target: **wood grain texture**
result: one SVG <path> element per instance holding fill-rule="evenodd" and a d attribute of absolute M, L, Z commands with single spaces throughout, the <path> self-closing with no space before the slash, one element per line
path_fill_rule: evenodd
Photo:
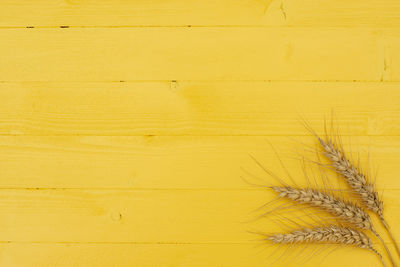
<path fill-rule="evenodd" d="M 1 190 L 3 200 L 0 209 L 2 211 L 1 232 L 3 240 L 12 241 L 79 242 L 139 242 L 216 243 L 232 242 L 247 243 L 255 237 L 245 231 L 249 229 L 244 222 L 255 205 L 261 205 L 266 193 L 251 191 L 196 191 L 190 190 L 146 191 L 138 191 L 104 190 L 100 191 L 88 190 Z M 231 204 L 234 199 L 241 199 L 240 203 Z"/>
<path fill-rule="evenodd" d="M 281 224 L 265 218 L 254 221 L 260 214 L 253 211 L 273 198 L 276 194 L 266 190 L 106 190 L 18 190 L 2 189 L 0 193 L 2 197 L 0 208 L 2 218 L 0 225 L 2 240 L 13 242 L 115 242 L 162 243 L 251 243 L 256 244 L 260 242 L 260 237 L 248 231 L 272 232 L 282 230 Z M 388 222 L 393 226 L 399 221 L 399 206 L 394 204 L 399 201 L 399 190 L 386 190 L 385 195 L 386 211 L 388 215 Z M 398 229 L 394 227 L 393 232 L 397 238 L 400 233 Z"/>
<path fill-rule="evenodd" d="M 131 189 L 183 189 L 242 190 L 255 189 L 240 177 L 253 178 L 246 171 L 256 175 L 263 180 L 250 179 L 250 181 L 269 186 L 278 182 L 263 171 L 248 155 L 252 155 L 268 169 L 275 172 L 283 178 L 285 174 L 279 164 L 279 160 L 269 143 L 277 150 L 286 167 L 298 181 L 305 182 L 301 166 L 301 155 L 314 160 L 313 152 L 303 150 L 318 145 L 313 137 L 294 136 L 290 137 L 274 136 L 264 137 L 230 136 L 139 136 L 135 137 L 125 136 L 4 136 L 0 138 L 0 188 L 66 188 Z M 400 156 L 400 137 L 371 137 L 353 136 L 343 138 L 343 142 L 348 151 L 359 152 L 363 167 L 370 167 L 373 173 L 378 170 L 377 183 L 379 189 L 400 189 L 397 167 Z M 366 161 L 369 153 L 370 164 Z M 352 154 L 357 162 L 357 154 Z M 332 175 L 332 180 L 337 181 L 336 177 Z"/>
<path fill-rule="evenodd" d="M 327 0 L 323 1 L 303 0 L 286 0 L 272 1 L 248 0 L 242 1 L 238 0 L 230 1 L 226 0 L 220 1 L 205 0 L 200 2 L 193 0 L 167 0 L 145 1 L 105 0 L 99 1 L 89 0 L 61 0 L 57 1 L 47 0 L 37 0 L 33 2 L 28 0 L 21 0 L 17 2 L 10 0 L 3 0 L 0 4 L 0 27 L 24 27 L 28 26 L 45 27 L 68 25 L 69 26 L 107 27 L 112 26 L 210 26 L 216 25 L 235 26 L 241 25 L 250 26 L 302 26 L 313 27 L 318 26 L 341 27 L 398 27 L 400 23 L 400 6 L 397 0 Z"/>
<path fill-rule="evenodd" d="M 377 186 L 384 199 L 387 220 L 400 241 L 400 221 L 398 165 L 400 153 L 400 5 L 398 0 L 236 0 L 232 1 L 156 0 L 56 0 L 1 0 L 0 7 L 0 265 L 14 267 L 200 266 L 271 266 L 276 247 L 267 245 L 249 231 L 275 231 L 280 226 L 271 220 L 256 220 L 256 209 L 273 197 L 272 192 L 248 184 L 241 177 L 260 180 L 262 184 L 274 183 L 248 155 L 253 155 L 265 166 L 279 174 L 284 173 L 268 141 L 278 150 L 288 169 L 298 177 L 301 170 L 298 161 L 291 158 L 312 154 L 304 148 L 316 142 L 299 122 L 302 116 L 321 134 L 325 119 L 333 110 L 346 147 L 359 154 L 364 164 L 370 152 L 372 170 L 378 170 Z M 277 251 L 293 257 L 274 263 L 279 266 L 379 266 L 378 257 L 359 249 L 345 249 L 318 255 L 315 260 L 304 261 L 313 252 Z M 297 258 L 304 262 L 290 261 Z"/>
<path fill-rule="evenodd" d="M 236 81 L 226 82 L 160 81 L 162 82 L 119 83 L 40 82 L 0 83 L 0 98 L 4 101 L 0 108 L 0 134 L 23 135 L 193 135 L 240 135 L 244 136 L 265 135 L 308 135 L 300 121 L 303 116 L 319 133 L 323 131 L 325 117 L 329 118 L 333 109 L 343 135 L 397 135 L 400 131 L 400 98 L 399 83 L 285 82 L 242 82 Z"/>
<path fill-rule="evenodd" d="M 270 256 L 273 251 L 264 245 L 257 246 L 253 244 L 59 244 L 32 244 L 10 243 L 0 245 L 2 256 L 0 263 L 6 266 L 26 267 L 50 267 L 54 266 L 65 267 L 75 266 L 80 267 L 115 266 L 123 267 L 140 266 L 148 267 L 161 266 L 173 267 L 178 266 L 194 266 L 198 267 L 207 266 L 215 267 L 226 266 L 264 266 L 270 263 Z M 367 261 L 374 266 L 379 266 L 379 260 L 372 253 L 359 249 L 339 249 L 325 257 L 329 251 L 325 250 L 323 255 L 314 260 L 305 261 L 302 266 L 309 267 L 320 266 L 333 267 L 339 264 L 345 266 L 350 260 L 357 267 L 364 267 L 363 262 Z M 299 259 L 304 261 L 305 256 Z M 292 258 L 297 254 L 292 254 Z"/>
<path fill-rule="evenodd" d="M 145 28 L 81 29 L 4 29 L 0 31 L 0 58 L 0 81 L 101 81 L 194 80 L 251 80 L 360 81 L 381 81 L 384 68 L 384 60 L 381 43 L 383 37 L 381 32 L 367 29 L 270 28 Z M 400 80 L 392 73 L 392 80 Z M 394 65 L 397 57 L 392 57 Z"/>

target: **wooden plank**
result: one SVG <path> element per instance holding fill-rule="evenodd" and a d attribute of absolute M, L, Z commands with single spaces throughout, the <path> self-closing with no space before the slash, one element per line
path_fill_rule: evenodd
<path fill-rule="evenodd" d="M 0 224 L 1 240 L 21 242 L 138 242 L 197 243 L 247 243 L 255 237 L 246 232 L 249 226 L 243 222 L 250 217 L 251 211 L 261 205 L 269 193 L 258 191 L 234 191 L 154 190 L 131 191 L 119 190 L 115 191 L 109 190 L 96 191 L 92 190 L 1 190 L 2 199 L 0 206 L 2 217 Z"/>
<path fill-rule="evenodd" d="M 305 182 L 301 167 L 300 155 L 314 160 L 314 155 L 308 151 L 310 146 L 317 148 L 316 140 L 312 137 L 256 137 L 239 136 L 235 137 L 219 136 L 169 136 L 135 137 L 89 136 L 2 136 L 0 140 L 0 188 L 67 188 L 162 189 L 255 189 L 242 180 L 241 175 L 253 182 L 270 185 L 277 181 L 270 177 L 250 158 L 249 154 L 253 155 L 267 168 L 282 177 L 286 176 L 279 164 L 278 158 L 268 143 L 269 142 L 278 150 L 285 166 L 299 182 Z M 398 160 L 400 156 L 400 137 L 342 137 L 347 151 L 359 152 L 363 166 L 368 166 L 367 158 L 369 153 L 372 174 L 378 169 L 377 184 L 380 189 L 400 189 L 400 182 L 398 178 Z M 263 179 L 261 181 L 250 177 L 242 168 Z M 333 182 L 338 180 L 332 174 Z"/>
<path fill-rule="evenodd" d="M 383 60 L 380 43 L 382 36 L 371 30 L 358 29 L 278 28 L 140 28 L 92 29 L 61 29 L 57 28 L 28 30 L 24 29 L 4 29 L 0 31 L 0 58 L 0 81 L 69 81 L 196 80 L 289 80 L 372 81 L 380 81 L 383 69 Z"/>
<path fill-rule="evenodd" d="M 400 47 L 400 33 L 396 30 L 387 30 L 382 33 L 382 37 L 384 37 L 380 40 L 381 52 L 381 56 L 384 60 L 382 75 L 382 80 L 398 80 L 400 76 L 400 55 L 399 51 Z"/>
<path fill-rule="evenodd" d="M 145 267 L 164 266 L 173 267 L 180 266 L 197 267 L 210 266 L 215 267 L 267 266 L 275 260 L 270 258 L 276 248 L 273 246 L 261 245 L 257 247 L 253 244 L 18 244 L 0 244 L 2 255 L 0 262 L 3 266 L 30 267 L 42 267 L 46 266 L 68 267 L 72 266 L 79 267 L 106 267 L 115 266 L 122 267 L 141 266 Z M 301 266 L 307 267 L 322 266 L 326 267 L 345 266 L 349 265 L 361 267 L 366 262 L 374 266 L 379 266 L 379 260 L 370 252 L 355 248 L 347 249 L 338 249 L 326 256 L 332 247 L 316 255 L 314 259 L 305 260 L 312 251 L 306 250 L 301 254 L 296 250 L 288 251 L 281 261 L 296 264 L 296 255 L 298 261 L 306 261 Z M 279 251 L 274 255 L 279 255 L 283 251 Z"/>
<path fill-rule="evenodd" d="M 53 26 L 67 25 L 72 26 L 135 26 L 139 25 L 170 26 L 189 25 L 196 26 L 223 25 L 234 26 L 238 25 L 255 26 L 269 26 L 274 25 L 297 26 L 364 27 L 398 27 L 400 23 L 399 13 L 400 7 L 397 0 L 327 0 L 323 1 L 303 0 L 266 1 L 252 0 L 243 1 L 235 0 L 214 1 L 206 0 L 200 2 L 193 0 L 182 0 L 128 1 L 118 0 L 86 1 L 72 0 L 64 1 L 38 0 L 34 2 L 27 0 L 16 1 L 10 0 L 2 0 L 0 4 L 0 27 Z"/>
<path fill-rule="evenodd" d="M 269 232 L 282 231 L 281 225 L 268 219 L 254 220 L 261 214 L 253 211 L 272 199 L 276 195 L 264 189 L 242 191 L 226 190 L 99 190 L 0 190 L 1 197 L 0 210 L 2 218 L 0 225 L 1 240 L 13 242 L 124 242 L 155 243 L 251 243 L 255 244 L 258 237 L 248 231 L 265 231 Z M 398 201 L 399 201 L 399 190 L 386 190 L 384 195 L 387 221 L 392 225 L 397 225 L 400 221 Z M 396 237 L 400 236 L 399 229 L 394 227 L 393 232 Z M 378 228 L 381 232 L 380 224 L 376 224 Z"/>
<path fill-rule="evenodd" d="M 322 132 L 325 117 L 329 117 L 333 110 L 344 135 L 400 135 L 400 98 L 399 83 L 395 83 L 283 82 L 189 82 L 182 81 L 166 82 L 116 83 L 42 82 L 0 83 L 0 97 L 3 101 L 0 107 L 0 134 L 5 135 L 160 135 L 300 135 L 307 134 L 300 122 L 300 117 L 305 117 L 316 130 Z"/>

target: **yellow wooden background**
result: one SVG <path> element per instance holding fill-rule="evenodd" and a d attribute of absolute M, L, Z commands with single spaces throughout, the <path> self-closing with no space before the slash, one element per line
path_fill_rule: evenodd
<path fill-rule="evenodd" d="M 300 114 L 318 131 L 322 130 L 324 118 L 333 108 L 345 135 L 351 136 L 352 143 L 363 156 L 369 151 L 379 170 L 377 184 L 384 196 L 387 219 L 400 240 L 399 173 L 400 151 L 400 2 L 396 0 L 209 0 L 0 0 L 0 265 L 9 267 L 198 266 L 269 266 L 273 247 L 263 246 L 248 230 L 268 230 L 272 223 L 264 220 L 256 225 L 244 222 L 254 215 L 252 211 L 271 197 L 270 193 L 251 187 L 240 178 L 242 167 L 252 170 L 258 169 L 247 155 L 252 154 L 268 165 L 275 157 L 266 140 L 279 149 L 282 156 L 290 155 L 294 139 L 315 145 L 313 140 L 299 122 Z M 375 256 L 360 249 L 344 249 L 328 255 L 319 266 L 381 266 Z M 316 266 L 314 261 L 303 265 Z"/>

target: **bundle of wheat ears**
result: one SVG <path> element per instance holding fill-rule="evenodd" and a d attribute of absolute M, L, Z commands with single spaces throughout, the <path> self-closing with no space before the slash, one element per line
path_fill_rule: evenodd
<path fill-rule="evenodd" d="M 343 145 L 325 131 L 325 136 L 321 137 L 306 124 L 305 125 L 308 129 L 319 142 L 317 150 L 321 152 L 329 163 L 324 165 L 319 158 L 316 160 L 317 165 L 327 167 L 333 170 L 341 179 L 347 183 L 349 193 L 346 198 L 336 193 L 334 189 L 325 187 L 321 189 L 311 187 L 292 186 L 282 182 L 282 186 L 271 186 L 270 189 L 277 193 L 277 199 L 286 199 L 296 209 L 296 205 L 302 205 L 312 207 L 328 214 L 332 217 L 335 223 L 327 223 L 319 221 L 317 225 L 306 225 L 296 224 L 298 228 L 282 233 L 264 234 L 266 240 L 275 244 L 289 245 L 308 244 L 330 244 L 342 246 L 350 246 L 362 248 L 371 251 L 377 255 L 383 266 L 387 266 L 383 256 L 374 246 L 367 234 L 369 232 L 378 238 L 383 245 L 390 261 L 393 266 L 397 266 L 395 261 L 389 249 L 374 226 L 367 210 L 376 214 L 395 245 L 396 252 L 400 257 L 400 252 L 396 242 L 384 217 L 383 206 L 383 202 L 380 198 L 374 184 L 371 182 L 371 178 L 363 171 L 359 165 L 353 162 L 344 151 Z M 267 171 L 272 176 L 271 172 Z M 256 161 L 260 166 L 262 165 Z"/>

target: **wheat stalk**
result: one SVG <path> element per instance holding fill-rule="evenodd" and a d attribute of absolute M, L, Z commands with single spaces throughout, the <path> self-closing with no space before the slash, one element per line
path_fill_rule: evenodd
<path fill-rule="evenodd" d="M 318 139 L 324 150 L 324 154 L 331 162 L 332 167 L 339 173 L 342 175 L 353 190 L 360 198 L 362 202 L 367 208 L 375 213 L 379 216 L 380 220 L 386 229 L 394 243 L 397 252 L 400 256 L 400 250 L 391 232 L 389 227 L 384 218 L 383 211 L 383 203 L 380 199 L 375 187 L 369 180 L 367 176 L 358 168 L 346 157 L 344 152 L 339 149 L 331 140 L 324 140 L 317 136 Z"/>
<path fill-rule="evenodd" d="M 336 225 L 331 225 L 324 227 L 317 227 L 312 229 L 306 228 L 299 230 L 294 231 L 290 233 L 283 234 L 279 234 L 267 235 L 266 239 L 274 243 L 283 244 L 290 244 L 313 243 L 348 245 L 354 246 L 372 251 L 374 253 L 378 256 L 382 263 L 385 267 L 387 266 L 383 259 L 382 255 L 374 248 L 372 243 L 369 237 L 362 232 L 351 228 L 335 226 Z"/>

